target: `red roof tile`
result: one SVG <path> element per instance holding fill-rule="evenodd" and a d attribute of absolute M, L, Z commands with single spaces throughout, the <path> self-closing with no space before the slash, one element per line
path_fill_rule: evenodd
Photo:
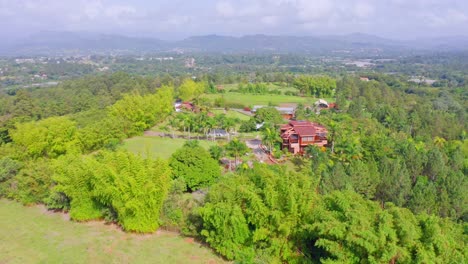
<path fill-rule="evenodd" d="M 311 126 L 304 127 L 300 126 L 298 127 L 294 127 L 295 132 L 299 135 L 302 136 L 314 136 L 316 134 L 316 130 L 315 127 Z"/>

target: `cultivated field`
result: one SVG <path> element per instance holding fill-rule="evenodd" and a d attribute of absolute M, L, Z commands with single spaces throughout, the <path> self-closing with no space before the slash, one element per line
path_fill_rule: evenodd
<path fill-rule="evenodd" d="M 65 214 L 57 213 L 52 213 L 39 206 L 25 207 L 15 202 L 0 199 L 0 263 L 22 264 L 37 263 L 166 263 L 225 263 L 209 249 L 195 242 L 190 238 L 184 238 L 175 233 L 163 232 L 147 235 L 141 235 L 125 233 L 111 225 L 106 225 L 101 222 L 79 223 L 68 221 Z"/>

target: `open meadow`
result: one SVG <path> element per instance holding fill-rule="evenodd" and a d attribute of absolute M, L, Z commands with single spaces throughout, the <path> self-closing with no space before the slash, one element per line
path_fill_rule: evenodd
<path fill-rule="evenodd" d="M 161 231 L 151 234 L 142 235 L 123 232 L 114 225 L 106 225 L 102 222 L 77 223 L 67 220 L 67 215 L 62 213 L 55 213 L 48 211 L 42 206 L 25 207 L 18 203 L 1 199 L 0 204 L 0 263 L 16 264 L 43 263 L 225 263 L 209 249 L 195 242 L 190 238 L 181 237 L 176 233 Z"/>
<path fill-rule="evenodd" d="M 176 150 L 182 147 L 187 140 L 179 138 L 158 137 L 148 136 L 137 136 L 124 141 L 123 145 L 121 147 L 135 154 L 139 154 L 143 156 L 143 157 L 160 158 L 168 159 Z M 205 140 L 200 140 L 200 145 L 207 149 L 211 146 L 216 144 L 216 142 L 209 141 Z"/>
<path fill-rule="evenodd" d="M 206 94 L 202 96 L 214 102 L 218 98 L 224 98 L 225 102 L 231 103 L 240 104 L 244 106 L 251 107 L 254 105 L 270 105 L 268 104 L 277 105 L 291 103 L 301 103 L 307 105 L 312 105 L 319 99 L 311 97 L 305 97 L 282 95 L 269 94 L 263 95 L 258 95 L 237 93 L 231 92 L 221 94 Z M 328 98 L 323 98 L 331 103 L 335 99 Z"/>

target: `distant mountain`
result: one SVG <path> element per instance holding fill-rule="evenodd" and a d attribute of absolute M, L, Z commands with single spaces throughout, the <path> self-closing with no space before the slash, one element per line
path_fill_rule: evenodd
<path fill-rule="evenodd" d="M 53 54 L 76 53 L 108 53 L 117 52 L 124 53 L 147 52 L 156 52 L 162 50 L 167 43 L 158 39 L 142 38 L 135 38 L 117 35 L 98 34 L 88 33 L 56 32 L 40 32 L 25 39 L 1 48 L 0 46 L 0 52 L 17 55 L 42 55 Z"/>
<path fill-rule="evenodd" d="M 323 54 L 341 52 L 357 54 L 378 54 L 384 52 L 395 52 L 421 50 L 468 50 L 468 37 L 453 37 L 404 41 L 398 41 L 361 33 L 356 33 L 345 35 L 313 36 L 286 36 L 250 35 L 239 37 L 212 35 L 190 37 L 179 41 L 167 41 L 151 38 L 138 38 L 114 35 L 87 33 L 61 32 L 41 32 L 25 39 L 0 46 L 0 55 L 60 55 L 67 54 L 71 55 L 82 54 L 134 54 L 177 51 L 190 52 L 243 53 L 296 53 Z"/>

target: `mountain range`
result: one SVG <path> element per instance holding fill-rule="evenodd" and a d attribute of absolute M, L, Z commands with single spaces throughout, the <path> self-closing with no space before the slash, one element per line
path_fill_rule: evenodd
<path fill-rule="evenodd" d="M 24 39 L 7 42 L 0 42 L 0 55 L 6 56 L 37 55 L 120 54 L 135 54 L 165 52 L 194 52 L 217 53 L 295 53 L 322 54 L 339 52 L 368 54 L 400 51 L 445 51 L 468 50 L 468 36 L 457 36 L 441 38 L 430 38 L 405 41 L 382 38 L 374 35 L 359 33 L 344 35 L 314 36 L 283 36 L 261 35 L 250 35 L 239 37 L 212 35 L 190 37 L 182 40 L 174 41 L 167 41 L 154 38 L 140 38 L 116 35 L 89 33 L 63 32 L 40 32 Z"/>

